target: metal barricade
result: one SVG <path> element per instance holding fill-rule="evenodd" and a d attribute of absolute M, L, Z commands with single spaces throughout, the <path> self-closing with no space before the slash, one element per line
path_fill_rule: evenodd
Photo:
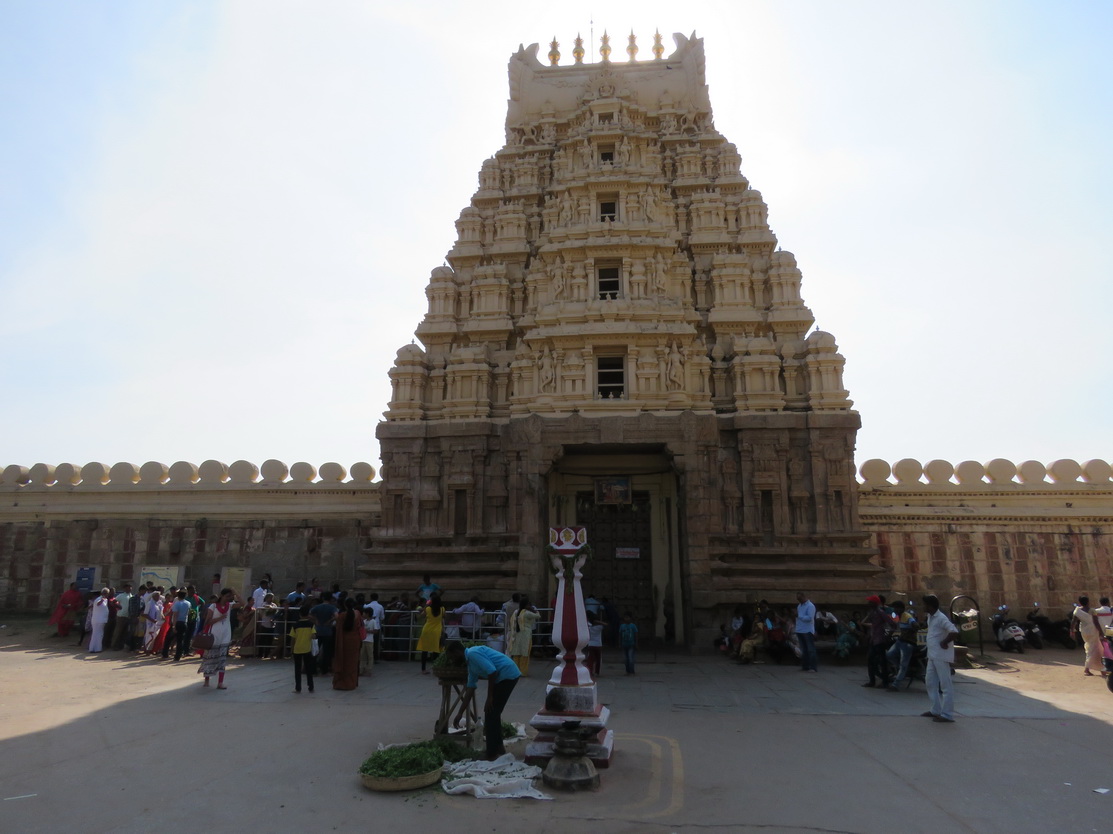
<path fill-rule="evenodd" d="M 387 610 L 380 625 L 381 656 L 383 660 L 413 660 L 421 658 L 416 646 L 424 624 L 419 610 Z M 480 621 L 477 638 L 474 642 L 505 652 L 506 648 L 506 616 L 501 609 L 485 610 L 479 615 Z M 554 651 L 552 642 L 553 608 L 538 609 L 541 618 L 534 627 L 532 653 L 550 657 Z M 452 620 L 463 615 L 453 615 L 450 610 L 446 610 L 443 634 L 445 642 L 461 638 L 467 645 L 473 643 L 469 636 L 461 632 L 459 623 Z"/>

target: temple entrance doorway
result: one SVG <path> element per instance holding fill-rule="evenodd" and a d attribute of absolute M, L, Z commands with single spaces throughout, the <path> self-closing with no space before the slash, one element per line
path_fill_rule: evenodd
<path fill-rule="evenodd" d="M 593 554 L 583 569 L 585 594 L 590 593 L 600 600 L 607 596 L 621 614 L 631 611 L 642 639 L 685 643 L 684 615 L 687 577 L 682 568 L 677 511 L 677 476 L 664 445 L 567 445 L 549 473 L 549 526 L 586 526 Z"/>
<path fill-rule="evenodd" d="M 601 601 L 606 598 L 614 605 L 620 617 L 628 611 L 633 614 L 634 622 L 642 624 L 652 622 L 655 614 L 652 575 L 651 503 L 649 491 L 634 492 L 629 503 L 597 503 L 595 493 L 584 491 L 576 494 L 576 525 L 587 526 L 593 554 L 589 567 L 585 566 L 584 592 Z M 612 631 L 614 623 L 607 624 Z"/>

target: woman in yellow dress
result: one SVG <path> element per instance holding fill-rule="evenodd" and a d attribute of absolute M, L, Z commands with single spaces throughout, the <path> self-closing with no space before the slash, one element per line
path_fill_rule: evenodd
<path fill-rule="evenodd" d="M 434 660 L 439 655 L 443 631 L 443 618 L 445 610 L 442 605 L 439 595 L 435 593 L 430 595 L 428 602 L 424 609 L 424 622 L 417 645 L 417 650 L 421 652 L 421 668 L 422 674 L 429 674 L 426 665 L 431 655 Z"/>
<path fill-rule="evenodd" d="M 539 614 L 531 605 L 527 596 L 522 595 L 518 609 L 512 616 L 512 624 L 510 642 L 508 653 L 517 666 L 523 676 L 528 676 L 530 655 L 532 646 L 532 630 L 540 618 Z"/>

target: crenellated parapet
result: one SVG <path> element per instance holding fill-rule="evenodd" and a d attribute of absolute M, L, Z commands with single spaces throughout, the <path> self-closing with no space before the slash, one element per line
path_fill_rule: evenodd
<path fill-rule="evenodd" d="M 290 466 L 273 458 L 259 465 L 240 459 L 229 465 L 216 460 L 208 460 L 199 465 L 183 461 L 168 465 L 153 460 L 140 466 L 122 461 L 110 466 L 93 461 L 82 466 L 66 463 L 55 465 L 38 463 L 30 467 L 13 464 L 0 470 L 0 491 L 57 491 L 95 489 L 161 490 L 184 489 L 247 489 L 255 487 L 298 489 L 375 489 L 375 468 L 366 462 L 355 463 L 348 469 L 338 463 L 328 462 L 318 468 L 306 462 L 297 462 Z"/>
<path fill-rule="evenodd" d="M 861 464 L 858 505 L 862 525 L 870 534 L 895 596 L 907 595 L 915 598 L 927 590 L 947 599 L 957 594 L 972 594 L 984 612 L 1003 604 L 1026 607 L 1038 600 L 1055 617 L 1066 615 L 1079 594 L 1106 594 L 1113 579 L 1113 484 L 1109 462 L 1098 459 L 1080 463 L 1066 458 L 1047 464 L 1031 460 L 1018 463 L 998 458 L 987 462 L 931 460 L 925 464 L 911 458 L 892 463 L 870 459 Z"/>
<path fill-rule="evenodd" d="M 925 464 L 910 458 L 891 464 L 878 458 L 865 461 L 858 470 L 862 480 L 860 487 L 863 492 L 874 490 L 903 491 L 960 491 L 964 492 L 1035 491 L 1051 489 L 1076 489 L 1088 486 L 1108 489 L 1113 487 L 1113 469 L 1106 460 L 1094 459 L 1081 464 L 1071 459 L 1061 459 L 1048 464 L 1030 460 L 1018 464 L 1006 459 L 994 459 L 985 463 L 968 460 L 955 465 L 945 460 L 933 460 Z"/>

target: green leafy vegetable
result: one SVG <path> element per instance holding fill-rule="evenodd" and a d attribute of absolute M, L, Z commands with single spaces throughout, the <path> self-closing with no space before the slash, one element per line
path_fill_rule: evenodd
<path fill-rule="evenodd" d="M 359 770 L 361 774 L 382 778 L 393 778 L 413 776 L 428 773 L 442 766 L 445 760 L 453 762 L 473 758 L 471 751 L 454 742 L 440 741 L 425 741 L 398 747 L 392 747 L 377 751 L 365 760 Z"/>

